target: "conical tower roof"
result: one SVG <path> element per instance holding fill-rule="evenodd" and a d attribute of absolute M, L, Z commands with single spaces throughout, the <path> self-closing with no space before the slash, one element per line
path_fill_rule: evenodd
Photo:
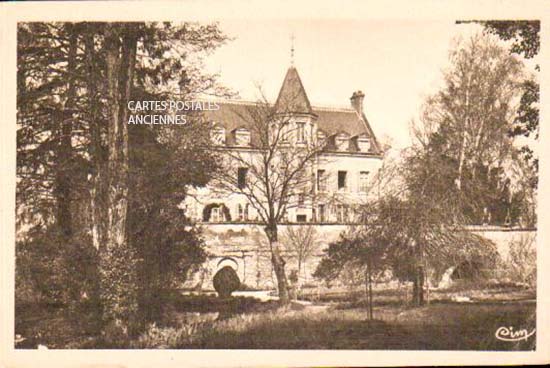
<path fill-rule="evenodd" d="M 310 103 L 300 78 L 297 69 L 292 65 L 287 71 L 286 75 L 281 88 L 275 105 L 275 109 L 277 113 L 295 113 L 314 114 Z"/>

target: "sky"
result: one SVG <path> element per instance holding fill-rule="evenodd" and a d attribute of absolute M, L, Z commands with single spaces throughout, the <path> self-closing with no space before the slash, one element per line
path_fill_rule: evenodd
<path fill-rule="evenodd" d="M 361 90 L 366 94 L 364 105 L 365 114 L 378 138 L 384 141 L 390 140 L 394 148 L 402 148 L 410 145 L 410 119 L 417 117 L 424 99 L 442 86 L 442 71 L 449 65 L 448 56 L 454 40 L 458 37 L 466 38 L 482 28 L 477 25 L 460 25 L 447 21 L 405 20 L 344 20 L 340 19 L 262 20 L 219 21 L 220 27 L 232 39 L 205 59 L 207 70 L 219 73 L 221 83 L 239 93 L 240 98 L 247 100 L 256 100 L 259 95 L 257 86 L 261 85 L 265 94 L 271 101 L 275 100 L 287 70 L 291 63 L 291 35 L 294 35 L 294 64 L 298 71 L 312 105 L 350 107 L 349 99 L 354 91 Z"/>

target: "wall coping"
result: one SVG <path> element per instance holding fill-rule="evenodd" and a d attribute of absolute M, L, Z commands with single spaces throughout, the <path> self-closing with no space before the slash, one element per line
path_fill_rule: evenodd
<path fill-rule="evenodd" d="M 534 227 L 504 226 L 492 225 L 467 225 L 463 228 L 466 230 L 478 232 L 494 232 L 498 231 L 505 232 L 536 232 L 538 228 Z M 312 226 L 356 226 L 361 225 L 361 223 L 339 222 L 282 222 L 277 225 L 280 226 L 305 226 L 303 225 Z M 202 226 L 208 227 L 209 226 L 221 226 L 244 225 L 249 225 L 264 226 L 263 223 L 255 221 L 242 221 L 220 222 L 213 222 L 197 221 L 196 224 Z"/>

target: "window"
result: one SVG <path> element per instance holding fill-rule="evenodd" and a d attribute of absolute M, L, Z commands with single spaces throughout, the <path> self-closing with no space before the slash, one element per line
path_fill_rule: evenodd
<path fill-rule="evenodd" d="M 319 204 L 318 207 L 318 218 L 319 222 L 325 222 L 326 220 L 326 212 L 325 205 L 323 204 Z"/>
<path fill-rule="evenodd" d="M 347 172 L 345 171 L 338 171 L 338 189 L 341 190 L 345 190 L 347 187 Z"/>
<path fill-rule="evenodd" d="M 235 130 L 235 144 L 238 146 L 249 146 L 250 144 L 250 132 L 246 129 L 242 128 L 238 128 L 240 129 Z"/>
<path fill-rule="evenodd" d="M 238 176 L 237 185 L 239 189 L 244 189 L 246 185 L 246 178 L 248 170 L 247 168 L 238 168 Z"/>
<path fill-rule="evenodd" d="M 212 129 L 211 134 L 212 140 L 215 145 L 224 145 L 225 143 L 225 130 L 223 127 L 217 126 Z"/>
<path fill-rule="evenodd" d="M 361 135 L 357 137 L 357 144 L 359 151 L 363 152 L 367 152 L 370 150 L 371 146 L 368 136 L 364 135 Z"/>
<path fill-rule="evenodd" d="M 338 151 L 344 151 L 348 149 L 349 147 L 349 135 L 345 133 L 340 133 L 335 137 L 335 141 L 336 147 Z"/>
<path fill-rule="evenodd" d="M 296 218 L 297 218 L 297 222 L 306 222 L 307 220 L 307 216 L 305 215 L 297 215 Z"/>
<path fill-rule="evenodd" d="M 238 204 L 237 207 L 237 217 L 239 221 L 248 221 L 249 217 L 249 204 L 241 205 L 243 204 Z"/>
<path fill-rule="evenodd" d="M 302 192 L 303 193 L 298 193 L 297 198 L 298 206 L 300 206 L 300 207 L 304 205 L 305 201 L 306 194 Z"/>
<path fill-rule="evenodd" d="M 348 207 L 347 205 L 339 204 L 341 205 L 337 205 L 337 222 L 343 223 L 348 222 Z"/>
<path fill-rule="evenodd" d="M 317 133 L 317 144 L 320 146 L 324 146 L 326 142 L 326 138 L 327 136 L 322 130 L 318 130 Z"/>
<path fill-rule="evenodd" d="M 317 170 L 317 190 L 321 192 L 323 192 L 327 190 L 326 183 L 327 182 L 326 171 L 321 169 L 319 170 Z"/>
<path fill-rule="evenodd" d="M 367 171 L 361 171 L 359 177 L 359 191 L 362 192 L 367 192 L 368 188 L 368 178 L 369 172 Z"/>
<path fill-rule="evenodd" d="M 242 221 L 244 219 L 244 215 L 243 208 L 241 204 L 238 204 L 237 209 L 238 216 L 238 220 Z"/>
<path fill-rule="evenodd" d="M 305 123 L 303 122 L 298 122 L 297 125 L 297 142 L 300 143 L 304 143 L 305 141 Z"/>
<path fill-rule="evenodd" d="M 283 143 L 288 143 L 288 139 L 290 128 L 290 126 L 288 122 L 283 122 L 279 133 L 280 137 L 280 142 Z"/>
<path fill-rule="evenodd" d="M 213 207 L 211 211 L 211 218 L 210 218 L 212 222 L 222 222 L 223 220 L 223 215 L 222 211 L 220 207 Z"/>

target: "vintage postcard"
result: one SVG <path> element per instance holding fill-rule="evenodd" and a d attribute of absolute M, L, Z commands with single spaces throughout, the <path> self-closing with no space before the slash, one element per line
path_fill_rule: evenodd
<path fill-rule="evenodd" d="M 54 366 L 360 366 L 522 364 L 549 363 L 548 237 L 548 130 L 548 73 L 550 5 L 544 2 L 282 2 L 141 2 L 74 2 L 6 3 L 0 4 L 2 180 L 2 364 L 10 368 L 46 364 Z"/>

